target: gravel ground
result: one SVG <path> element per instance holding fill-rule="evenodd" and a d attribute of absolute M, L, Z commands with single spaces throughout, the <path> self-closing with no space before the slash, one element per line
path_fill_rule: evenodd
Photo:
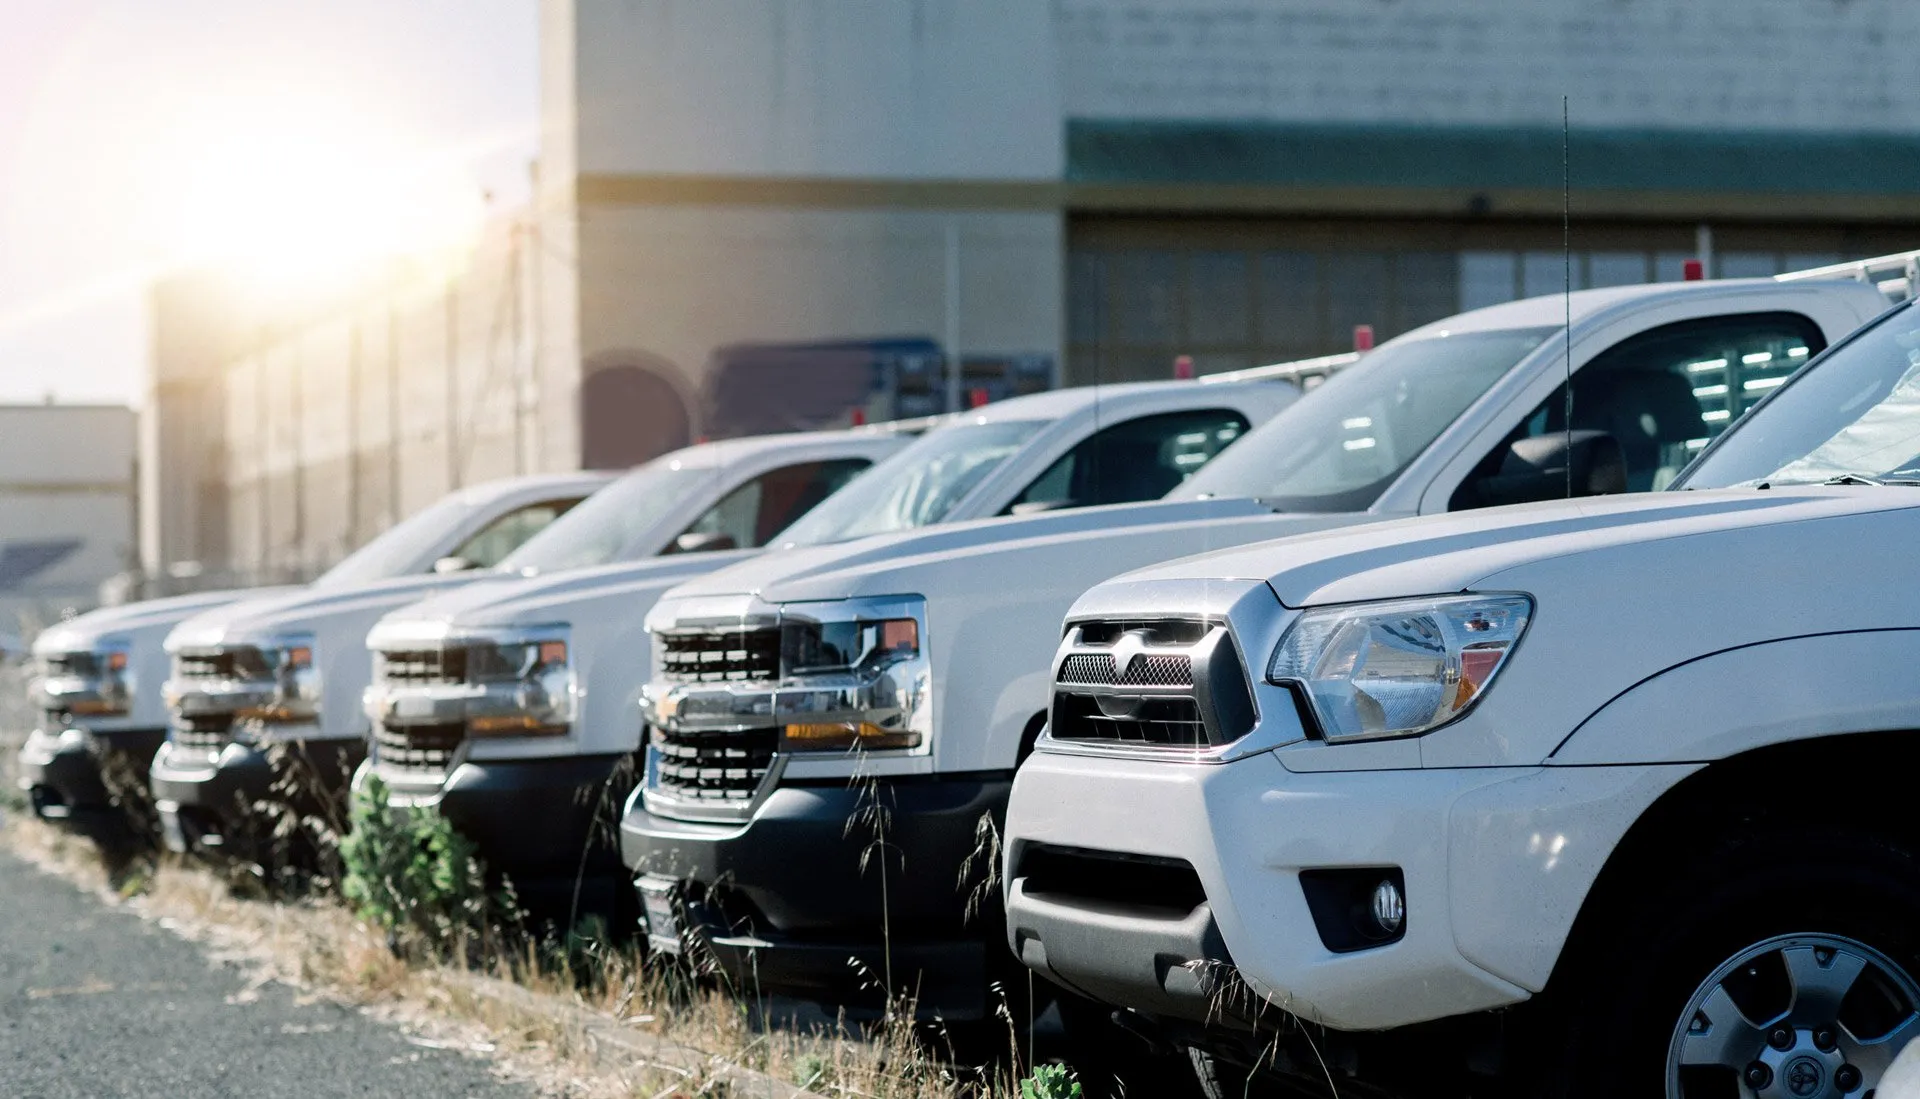
<path fill-rule="evenodd" d="M 281 984 L 252 985 L 237 968 L 210 962 L 198 948 L 126 911 L 114 908 L 0 850 L 0 1092 L 14 1099 L 83 1099 L 167 1095 L 227 1099 L 320 1099 L 406 1096 L 487 1099 L 531 1099 L 535 1092 L 497 1078 L 486 1059 L 423 1042 L 349 1008 L 308 998 Z"/>

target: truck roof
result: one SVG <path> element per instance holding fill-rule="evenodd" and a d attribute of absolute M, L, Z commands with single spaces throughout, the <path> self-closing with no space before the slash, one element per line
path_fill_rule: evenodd
<path fill-rule="evenodd" d="M 1411 337 L 1484 330 L 1564 326 L 1569 319 L 1576 325 L 1622 304 L 1643 304 L 1663 298 L 1691 297 L 1710 291 L 1737 291 L 1748 289 L 1778 292 L 1784 284 L 1825 286 L 1840 294 L 1870 293 L 1879 297 L 1879 292 L 1857 280 L 1838 276 L 1813 282 L 1766 278 L 1657 283 L 1577 290 L 1567 295 L 1553 294 L 1507 302 L 1457 314 L 1423 326 L 1406 334 Z"/>

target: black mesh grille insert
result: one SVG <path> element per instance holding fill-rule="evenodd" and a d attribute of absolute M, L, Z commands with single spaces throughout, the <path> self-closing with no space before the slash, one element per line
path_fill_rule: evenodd
<path fill-rule="evenodd" d="M 1191 657 L 1183 655 L 1144 655 L 1136 657 L 1121 680 L 1121 685 L 1176 686 L 1191 686 L 1193 682 Z"/>
<path fill-rule="evenodd" d="M 441 773 L 446 771 L 465 737 L 465 726 L 459 722 L 428 725 L 417 725 L 396 729 L 383 725 L 376 728 L 374 738 L 377 757 L 381 765 L 399 770 Z"/>
<path fill-rule="evenodd" d="M 1131 698 L 1108 703 L 1112 709 L 1125 712 L 1116 715 L 1103 712 L 1100 700 L 1094 696 L 1060 692 L 1055 697 L 1051 734 L 1055 739 L 1105 741 L 1162 746 L 1203 747 L 1211 743 L 1196 702 L 1192 697 L 1153 697 Z"/>
<path fill-rule="evenodd" d="M 780 631 L 775 627 L 742 630 L 679 632 L 661 635 L 661 676 L 672 682 L 698 683 L 775 680 L 780 674 Z"/>
<path fill-rule="evenodd" d="M 386 682 L 403 685 L 457 685 L 465 683 L 467 678 L 467 650 L 463 648 L 446 650 L 391 651 L 383 654 L 382 675 Z"/>
<path fill-rule="evenodd" d="M 1113 685 L 1116 678 L 1115 663 L 1112 655 L 1079 653 L 1071 655 L 1063 662 L 1058 680 L 1064 683 L 1098 685 Z"/>
<path fill-rule="evenodd" d="M 1116 662 L 1114 656 L 1098 653 L 1077 653 L 1069 656 L 1062 664 L 1059 682 L 1071 684 L 1138 686 L 1191 686 L 1193 682 L 1191 657 L 1183 654 L 1142 654 L 1134 657 L 1124 676 L 1116 676 Z"/>
<path fill-rule="evenodd" d="M 780 734 L 776 728 L 731 731 L 670 732 L 660 729 L 652 730 L 652 743 L 656 753 L 656 789 L 670 797 L 719 802 L 751 800 L 771 765 Z"/>

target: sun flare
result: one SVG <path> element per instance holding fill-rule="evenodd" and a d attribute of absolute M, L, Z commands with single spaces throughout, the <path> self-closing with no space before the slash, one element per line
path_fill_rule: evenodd
<path fill-rule="evenodd" d="M 477 237 L 485 211 L 481 192 L 454 159 L 424 154 L 402 142 L 353 126 L 316 127 L 287 124 L 270 131 L 228 132 L 196 146 L 183 160 L 170 249 L 183 263 L 224 267 L 250 278 L 278 284 L 299 283 L 345 275 L 382 260 L 403 257 L 445 263 L 463 253 Z"/>

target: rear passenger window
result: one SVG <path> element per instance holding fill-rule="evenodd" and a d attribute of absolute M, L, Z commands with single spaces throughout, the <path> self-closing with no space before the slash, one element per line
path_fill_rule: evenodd
<path fill-rule="evenodd" d="M 1630 338 L 1601 353 L 1574 374 L 1571 430 L 1605 432 L 1617 442 L 1626 468 L 1625 491 L 1662 490 L 1707 443 L 1826 345 L 1818 327 L 1799 314 L 1769 313 L 1703 319 L 1667 325 Z M 1566 487 L 1516 461 L 1515 443 L 1568 431 L 1564 383 L 1480 463 L 1456 491 L 1450 505 L 1453 510 L 1563 496 Z"/>
<path fill-rule="evenodd" d="M 802 463 L 771 470 L 736 487 L 687 528 L 667 552 L 737 548 L 757 548 L 764 545 L 785 528 L 870 466 L 868 459 L 843 459 Z"/>
<path fill-rule="evenodd" d="M 1248 430 L 1249 422 L 1237 411 L 1221 409 L 1158 414 L 1129 420 L 1104 429 L 1082 441 L 1034 480 L 1004 512 L 1012 514 L 1076 507 L 1153 500 L 1165 495 Z"/>
<path fill-rule="evenodd" d="M 527 505 L 497 518 L 447 556 L 464 559 L 476 568 L 491 568 L 578 503 L 580 498 L 566 498 Z"/>

